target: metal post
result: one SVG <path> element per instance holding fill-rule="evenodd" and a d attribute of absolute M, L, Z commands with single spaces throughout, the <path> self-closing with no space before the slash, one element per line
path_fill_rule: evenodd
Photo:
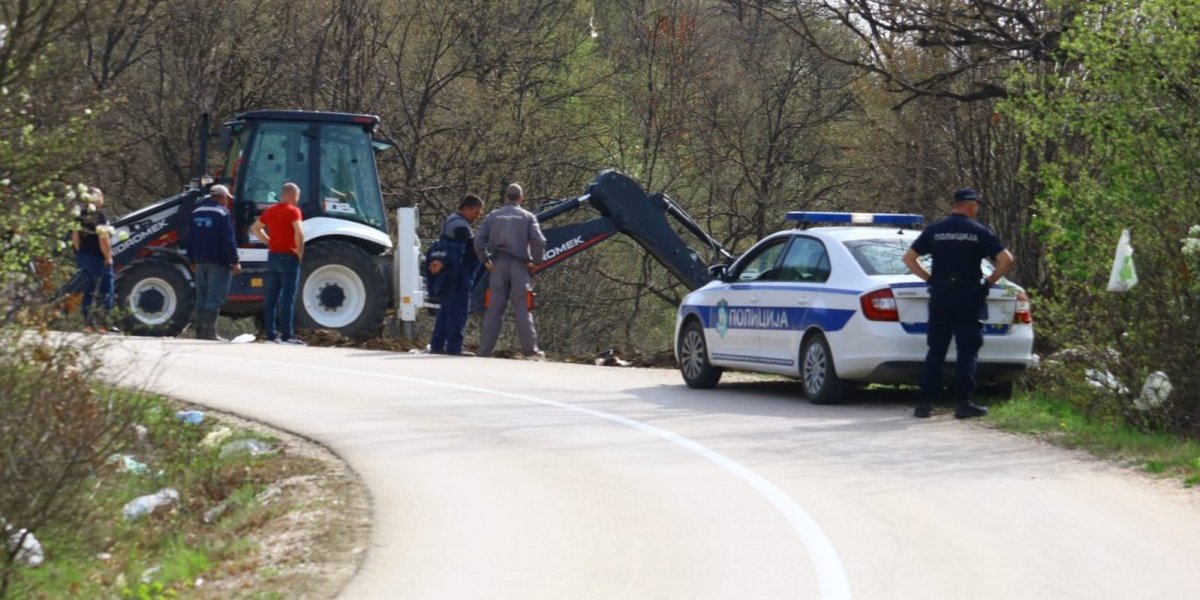
<path fill-rule="evenodd" d="M 418 212 L 417 207 L 403 207 L 397 209 L 396 218 L 398 229 L 397 242 L 394 255 L 393 289 L 398 293 L 395 302 L 397 316 L 402 324 L 402 332 L 406 335 L 411 336 L 418 309 L 425 306 L 425 295 L 420 269 L 420 259 L 421 253 L 420 240 L 417 234 Z"/>

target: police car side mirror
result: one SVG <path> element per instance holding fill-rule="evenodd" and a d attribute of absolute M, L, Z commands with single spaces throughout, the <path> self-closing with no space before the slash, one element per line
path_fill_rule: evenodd
<path fill-rule="evenodd" d="M 728 265 L 722 264 L 710 266 L 708 270 L 712 279 L 724 282 L 729 280 Z"/>

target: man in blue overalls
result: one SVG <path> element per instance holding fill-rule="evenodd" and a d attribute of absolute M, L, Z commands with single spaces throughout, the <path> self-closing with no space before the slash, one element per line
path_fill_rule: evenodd
<path fill-rule="evenodd" d="M 927 342 L 929 349 L 920 375 L 921 398 L 914 411 L 915 418 L 930 417 L 933 402 L 941 394 L 945 359 L 951 339 L 955 341 L 957 349 L 953 395 L 956 402 L 955 417 L 961 419 L 987 415 L 987 408 L 972 404 L 969 397 L 975 386 L 975 371 L 978 351 L 983 343 L 983 331 L 980 319 L 990 288 L 1013 266 L 1013 256 L 990 229 L 975 220 L 980 204 L 979 194 L 971 188 L 956 190 L 951 214 L 924 230 L 904 255 L 904 262 L 913 273 L 930 284 L 929 316 Z M 996 268 L 985 280 L 982 275 L 981 260 L 990 259 Z M 932 254 L 932 274 L 921 266 L 918 257 Z"/>
<path fill-rule="evenodd" d="M 468 315 L 469 298 L 479 264 L 473 248 L 473 234 L 470 225 L 478 219 L 483 209 L 483 202 L 478 196 L 468 195 L 460 201 L 457 211 L 446 218 L 440 235 L 449 245 L 446 259 L 442 265 L 437 293 L 440 305 L 430 343 L 430 354 L 471 355 L 462 348 L 465 327 Z"/>
<path fill-rule="evenodd" d="M 196 339 L 219 341 L 226 341 L 218 335 L 217 324 L 219 313 L 226 300 L 233 275 L 241 271 L 234 227 L 228 208 L 232 205 L 232 195 L 226 186 L 217 184 L 211 187 L 208 197 L 193 210 L 186 246 L 186 254 L 194 274 L 196 297 L 194 324 Z"/>

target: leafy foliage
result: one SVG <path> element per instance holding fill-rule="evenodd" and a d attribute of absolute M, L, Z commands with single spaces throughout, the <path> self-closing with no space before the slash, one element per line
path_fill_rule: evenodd
<path fill-rule="evenodd" d="M 1200 312 L 1195 255 L 1185 253 L 1190 228 L 1200 222 L 1200 182 L 1194 176 L 1200 166 L 1200 70 L 1194 58 L 1200 53 L 1200 4 L 1192 0 L 1158 0 L 1085 5 L 1061 43 L 1072 64 L 1047 92 L 1030 95 L 1011 104 L 1037 149 L 1050 149 L 1052 157 L 1035 171 L 1043 187 L 1035 228 L 1047 245 L 1055 300 L 1042 305 L 1048 326 L 1042 329 L 1060 346 L 1081 346 L 1105 358 L 1096 368 L 1108 368 L 1129 391 L 1120 401 L 1125 413 L 1136 422 L 1158 422 L 1194 432 L 1200 425 L 1200 379 L 1194 367 L 1200 358 Z M 1112 255 L 1108 253 L 1125 227 L 1131 231 L 1140 284 L 1127 294 L 1110 294 L 1105 291 Z M 1128 396 L 1139 393 L 1146 375 L 1159 370 L 1167 372 L 1176 386 L 1169 405 L 1157 414 L 1143 415 L 1131 410 Z M 1112 394 L 1101 393 L 1096 402 L 1111 402 Z"/>

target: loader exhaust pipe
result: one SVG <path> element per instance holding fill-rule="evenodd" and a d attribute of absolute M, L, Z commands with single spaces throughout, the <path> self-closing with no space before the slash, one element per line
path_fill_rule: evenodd
<path fill-rule="evenodd" d="M 192 189 L 200 189 L 204 184 L 203 179 L 207 172 L 207 160 L 209 129 L 209 113 L 205 112 L 200 116 L 199 132 L 198 155 L 195 165 L 192 181 Z"/>

